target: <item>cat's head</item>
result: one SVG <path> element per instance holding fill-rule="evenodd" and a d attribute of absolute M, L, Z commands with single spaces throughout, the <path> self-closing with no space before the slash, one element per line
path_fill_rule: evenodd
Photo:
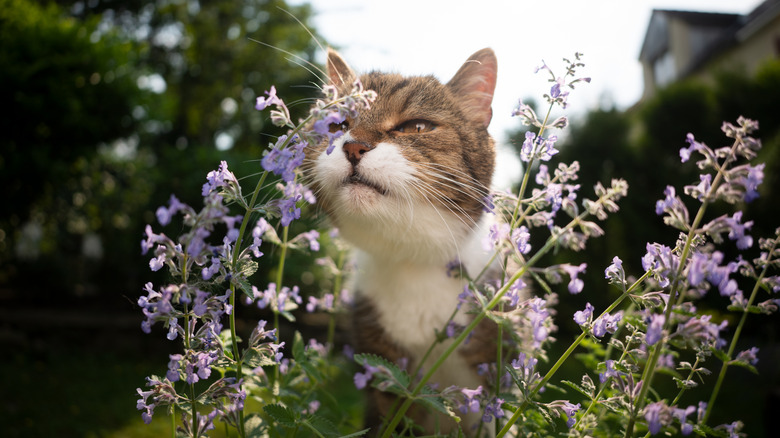
<path fill-rule="evenodd" d="M 377 92 L 377 98 L 371 108 L 331 129 L 344 131 L 329 155 L 325 143 L 308 150 L 304 172 L 322 207 L 346 239 L 367 252 L 395 251 L 400 254 L 411 250 L 425 255 L 451 253 L 479 222 L 491 182 L 495 164 L 494 143 L 487 130 L 492 115 L 491 104 L 496 81 L 497 61 L 492 49 L 483 49 L 472 55 L 448 83 L 443 84 L 431 76 L 407 76 L 374 72 L 359 76 L 363 87 Z M 328 74 L 330 83 L 338 88 L 341 95 L 348 94 L 358 77 L 338 53 L 328 51 Z"/>

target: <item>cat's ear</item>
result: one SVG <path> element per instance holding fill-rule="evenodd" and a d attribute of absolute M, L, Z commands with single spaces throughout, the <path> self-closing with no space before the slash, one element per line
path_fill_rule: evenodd
<path fill-rule="evenodd" d="M 330 83 L 331 84 L 339 87 L 345 84 L 350 85 L 355 81 L 356 76 L 346 62 L 339 53 L 331 48 L 329 48 L 327 55 L 327 73 Z"/>
<path fill-rule="evenodd" d="M 492 114 L 491 105 L 496 84 L 497 68 L 497 59 L 492 49 L 486 48 L 473 54 L 461 67 L 452 79 L 447 84 L 461 101 L 467 109 L 467 116 L 481 123 L 487 128 L 491 120 Z"/>

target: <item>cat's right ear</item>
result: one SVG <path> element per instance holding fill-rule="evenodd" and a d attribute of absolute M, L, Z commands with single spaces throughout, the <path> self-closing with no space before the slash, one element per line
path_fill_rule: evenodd
<path fill-rule="evenodd" d="M 355 81 L 356 76 L 339 53 L 331 48 L 329 48 L 327 55 L 327 74 L 331 85 L 338 87 L 340 87 L 345 84 L 350 85 Z"/>

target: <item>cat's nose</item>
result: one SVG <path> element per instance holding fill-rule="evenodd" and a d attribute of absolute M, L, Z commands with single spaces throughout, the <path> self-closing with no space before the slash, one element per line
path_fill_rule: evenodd
<path fill-rule="evenodd" d="M 372 147 L 365 143 L 352 141 L 346 142 L 343 146 L 343 150 L 345 154 L 348 161 L 355 167 L 363 157 L 366 152 L 370 151 Z"/>

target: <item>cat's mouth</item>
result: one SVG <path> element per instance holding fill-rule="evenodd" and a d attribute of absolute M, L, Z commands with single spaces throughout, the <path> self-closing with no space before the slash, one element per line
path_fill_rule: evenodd
<path fill-rule="evenodd" d="M 365 178 L 356 172 L 353 172 L 344 182 L 345 185 L 350 184 L 357 185 L 361 185 L 366 187 L 372 189 L 381 195 L 387 195 L 388 191 L 381 186 Z"/>

